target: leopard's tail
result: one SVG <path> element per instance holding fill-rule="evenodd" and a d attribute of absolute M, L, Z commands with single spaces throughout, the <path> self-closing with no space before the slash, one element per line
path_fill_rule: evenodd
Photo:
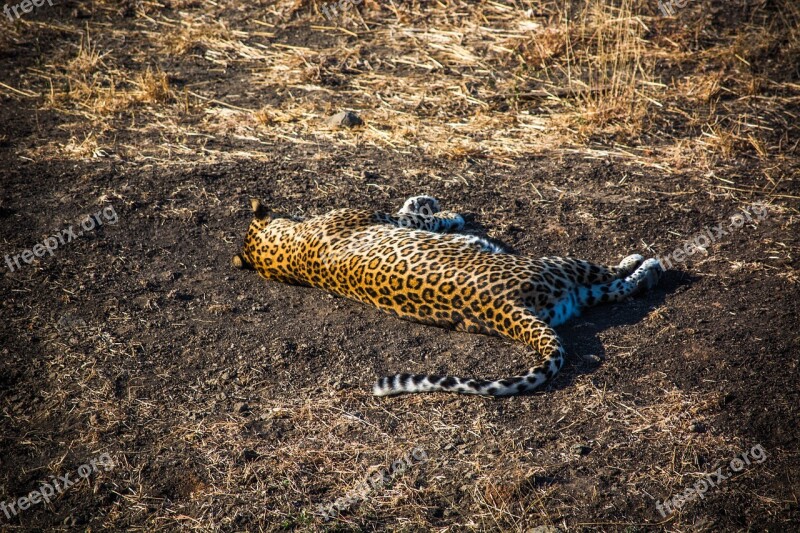
<path fill-rule="evenodd" d="M 533 348 L 541 355 L 540 363 L 523 375 L 493 380 L 474 379 L 451 376 L 400 374 L 379 378 L 373 388 L 373 393 L 378 396 L 384 396 L 405 393 L 434 392 L 439 391 L 492 396 L 507 396 L 528 393 L 541 387 L 555 376 L 564 364 L 565 352 L 555 331 L 535 317 L 529 314 L 519 322 L 525 326 L 517 335 L 508 335 L 516 340 L 521 340 Z"/>
<path fill-rule="evenodd" d="M 527 344 L 537 356 L 537 364 L 522 375 L 491 380 L 462 378 L 453 376 L 399 374 L 380 378 L 373 387 L 373 393 L 378 396 L 383 396 L 396 394 L 440 391 L 467 394 L 494 396 L 507 396 L 531 392 L 541 387 L 556 375 L 563 365 L 565 358 L 565 353 L 557 333 L 546 323 L 528 309 L 520 307 L 510 310 L 509 315 L 514 321 L 513 329 L 507 324 L 498 333 L 511 339 Z"/>
<path fill-rule="evenodd" d="M 373 394 L 377 396 L 386 396 L 407 393 L 436 392 L 438 391 L 491 396 L 510 396 L 531 392 L 541 387 L 551 379 L 562 365 L 563 358 L 561 362 L 549 361 L 547 365 L 552 368 L 537 367 L 532 369 L 525 375 L 493 380 L 474 379 L 451 376 L 401 374 L 379 378 L 373 388 Z"/>

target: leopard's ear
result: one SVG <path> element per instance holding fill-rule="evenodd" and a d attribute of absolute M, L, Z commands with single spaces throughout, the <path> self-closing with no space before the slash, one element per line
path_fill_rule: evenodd
<path fill-rule="evenodd" d="M 255 198 L 251 198 L 250 201 L 251 208 L 254 214 L 255 218 L 259 219 L 263 219 L 268 217 L 268 212 L 267 208 L 263 205 L 259 199 Z"/>
<path fill-rule="evenodd" d="M 239 254 L 235 254 L 232 258 L 231 262 L 232 266 L 238 269 L 247 270 L 255 270 L 251 263 L 248 262 L 243 255 Z"/>

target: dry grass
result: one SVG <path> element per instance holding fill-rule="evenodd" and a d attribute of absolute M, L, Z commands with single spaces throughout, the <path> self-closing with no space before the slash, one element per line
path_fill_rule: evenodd
<path fill-rule="evenodd" d="M 570 118 L 576 123 L 578 134 L 587 139 L 601 131 L 612 135 L 619 134 L 628 138 L 638 136 L 644 124 L 644 119 L 652 102 L 658 104 L 651 96 L 658 84 L 653 81 L 652 66 L 646 64 L 644 34 L 648 29 L 641 17 L 633 14 L 631 2 L 625 0 L 618 8 L 598 2 L 588 3 L 578 17 L 579 23 L 574 41 L 567 31 L 566 54 L 570 87 L 575 99 L 576 113 Z"/>
<path fill-rule="evenodd" d="M 113 4 L 98 3 L 98 22 L 70 28 L 78 51 L 53 50 L 53 62 L 22 73 L 20 91 L 45 95 L 48 108 L 76 118 L 67 128 L 68 138 L 85 138 L 94 131 L 103 143 L 118 137 L 116 131 L 136 117 L 126 131 L 148 133 L 122 151 L 130 158 L 224 159 L 232 153 L 184 143 L 187 134 L 236 144 L 236 157 L 259 158 L 259 143 L 328 141 L 344 147 L 372 146 L 401 151 L 415 150 L 459 160 L 486 156 L 508 164 L 522 155 L 580 151 L 600 157 L 612 157 L 669 171 L 699 165 L 707 169 L 741 155 L 772 162 L 791 148 L 788 132 L 795 131 L 790 110 L 797 103 L 799 86 L 774 76 L 798 57 L 798 8 L 788 1 L 778 20 L 770 20 L 754 9 L 749 23 L 728 31 L 715 26 L 696 3 L 682 11 L 680 19 L 668 19 L 629 0 L 612 4 L 590 1 L 556 4 L 532 2 L 521 4 L 447 2 L 435 8 L 413 2 L 395 6 L 369 2 L 345 11 L 337 21 L 326 21 L 315 2 L 277 2 L 242 19 L 220 8 L 197 9 L 191 2 L 173 13 L 149 4 L 141 5 L 131 27 L 109 27 L 100 15 L 118 16 Z M 319 126 L 327 116 L 343 108 L 359 110 L 367 126 L 352 132 L 330 131 Z M 207 83 L 174 86 L 169 79 L 182 80 L 198 66 L 226 80 L 217 90 Z M 288 28 L 302 28 L 310 42 L 287 42 L 278 36 Z M 233 126 L 231 116 L 216 121 L 208 115 L 215 107 L 243 111 Z M 53 25 L 25 21 L 19 32 L 54 32 Z M 778 63 L 765 72 L 761 58 L 779 48 Z M 696 35 L 713 34 L 712 45 L 698 47 Z M 151 142 L 155 128 L 160 142 Z"/>

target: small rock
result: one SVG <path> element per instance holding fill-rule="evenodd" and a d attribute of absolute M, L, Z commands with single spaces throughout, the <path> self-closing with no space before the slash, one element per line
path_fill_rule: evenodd
<path fill-rule="evenodd" d="M 247 413 L 251 410 L 248 404 L 244 402 L 238 402 L 234 404 L 234 410 L 236 413 L 240 413 L 242 414 Z"/>
<path fill-rule="evenodd" d="M 697 421 L 691 423 L 689 428 L 691 432 L 698 433 L 704 433 L 706 429 L 705 425 L 701 422 Z"/>
<path fill-rule="evenodd" d="M 572 447 L 572 451 L 577 454 L 583 456 L 587 455 L 590 453 L 591 449 L 590 447 L 582 444 L 576 444 Z"/>
<path fill-rule="evenodd" d="M 354 112 L 350 111 L 343 111 L 334 115 L 327 119 L 326 124 L 332 127 L 346 127 L 348 128 L 361 125 L 363 124 L 363 120 Z"/>

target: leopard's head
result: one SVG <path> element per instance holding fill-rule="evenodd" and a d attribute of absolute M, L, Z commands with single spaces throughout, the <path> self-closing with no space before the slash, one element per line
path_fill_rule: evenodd
<path fill-rule="evenodd" d="M 260 200 L 253 198 L 249 201 L 254 217 L 251 222 L 245 237 L 241 253 L 234 255 L 231 261 L 234 267 L 242 269 L 255 269 L 257 265 L 274 265 L 276 258 L 269 257 L 271 250 L 276 250 L 276 255 L 281 249 L 282 240 L 285 240 L 295 222 L 287 219 L 273 216 Z"/>

